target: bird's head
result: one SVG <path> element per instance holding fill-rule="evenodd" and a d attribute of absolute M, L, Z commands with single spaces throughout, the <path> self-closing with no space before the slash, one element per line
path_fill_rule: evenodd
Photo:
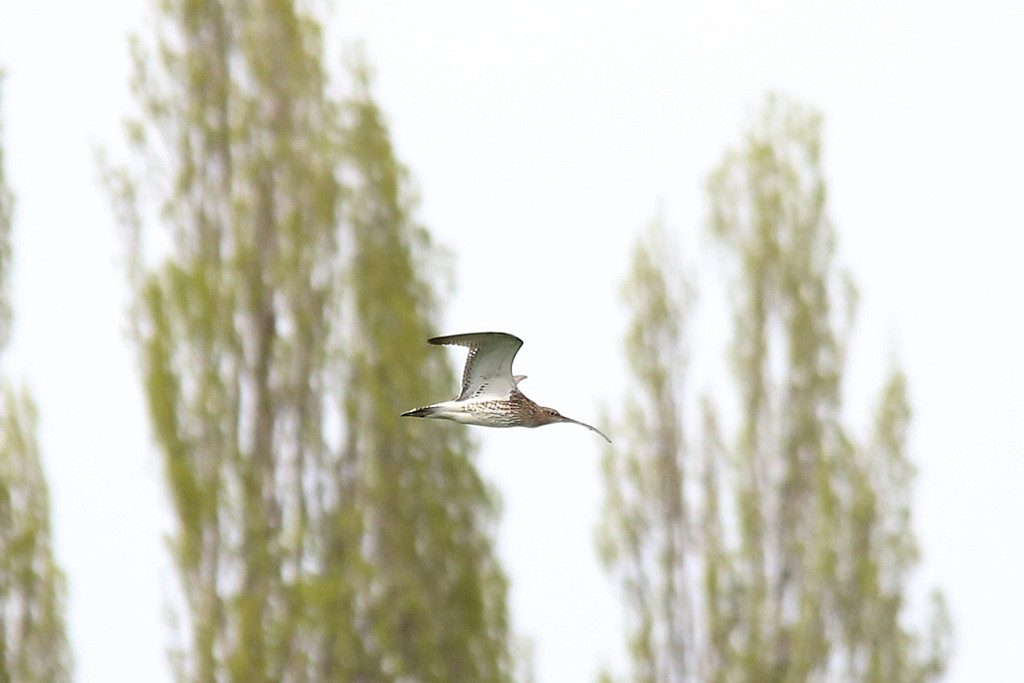
<path fill-rule="evenodd" d="M 584 427 L 598 434 L 607 441 L 611 443 L 610 439 L 599 430 L 590 425 L 562 415 L 555 409 L 541 406 L 538 415 L 538 425 L 550 424 L 562 422 L 576 424 Z"/>

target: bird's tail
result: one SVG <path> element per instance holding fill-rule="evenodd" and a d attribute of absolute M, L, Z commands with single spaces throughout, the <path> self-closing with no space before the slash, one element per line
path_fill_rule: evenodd
<path fill-rule="evenodd" d="M 400 415 L 404 417 L 418 417 L 425 418 L 430 416 L 436 412 L 436 406 L 428 406 L 406 411 Z"/>

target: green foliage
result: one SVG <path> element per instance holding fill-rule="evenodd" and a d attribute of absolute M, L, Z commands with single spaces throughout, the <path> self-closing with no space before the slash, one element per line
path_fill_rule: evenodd
<path fill-rule="evenodd" d="M 35 405 L 26 390 L 16 391 L 0 380 L 0 538 L 0 682 L 50 683 L 70 680 L 72 665 L 64 620 L 65 579 L 53 556 L 48 487 L 41 468 L 39 448 L 36 440 L 37 416 Z M 10 321 L 7 284 L 11 254 L 10 240 L 13 199 L 5 181 L 3 149 L 0 144 L 0 350 L 5 345 Z"/>
<path fill-rule="evenodd" d="M 710 176 L 711 231 L 731 267 L 735 333 L 731 349 L 739 407 L 737 435 L 731 444 L 721 436 L 715 403 L 703 402 L 697 455 L 683 437 L 682 343 L 678 330 L 685 321 L 685 308 L 660 302 L 686 300 L 677 268 L 657 245 L 640 243 L 626 292 L 635 318 L 626 341 L 637 386 L 626 412 L 627 447 L 606 453 L 606 499 L 601 554 L 622 585 L 631 617 L 634 681 L 804 681 L 808 680 L 927 681 L 941 675 L 948 657 L 949 622 L 939 593 L 927 644 L 903 622 L 907 579 L 918 558 L 910 522 L 910 489 L 914 472 L 905 452 L 909 414 L 904 377 L 897 372 L 882 392 L 873 436 L 862 444 L 850 436 L 842 421 L 841 382 L 855 296 L 849 280 L 833 264 L 834 234 L 826 215 L 826 189 L 820 166 L 820 116 L 784 99 L 772 96 L 755 126 Z"/>
<path fill-rule="evenodd" d="M 675 371 L 684 361 L 681 334 L 689 304 L 685 280 L 672 271 L 666 256 L 672 253 L 660 222 L 634 250 L 629 281 L 623 293 L 635 315 L 625 337 L 630 369 L 637 382 L 637 390 L 626 399 L 625 424 L 628 458 L 612 447 L 606 450 L 602 463 L 606 485 L 606 510 L 599 534 L 599 553 L 605 565 L 619 576 L 634 625 L 628 647 L 635 665 L 634 678 L 639 681 L 667 680 L 667 671 L 687 668 L 693 634 L 692 614 L 685 606 L 689 600 L 690 562 L 685 549 L 692 538 L 692 519 L 684 492 L 689 476 L 681 412 L 679 375 Z"/>
<path fill-rule="evenodd" d="M 15 392 L 5 386 L 0 407 L 0 681 L 17 681 L 45 683 L 71 680 L 72 661 L 64 621 L 65 579 L 53 556 L 48 487 L 41 469 L 39 449 L 35 438 L 37 421 L 35 405 L 25 391 Z"/>
<path fill-rule="evenodd" d="M 472 450 L 465 431 L 454 425 L 400 421 L 401 405 L 420 402 L 450 386 L 453 369 L 423 342 L 436 331 L 427 323 L 433 313 L 432 291 L 413 266 L 428 259 L 431 249 L 427 232 L 409 222 L 409 199 L 403 195 L 404 171 L 395 160 L 381 115 L 367 92 L 365 70 L 357 68 L 357 92 L 347 108 L 346 155 L 355 179 L 346 217 L 354 244 L 346 306 L 354 310 L 351 334 L 363 343 L 351 344 L 344 418 L 353 431 L 348 453 L 359 463 L 364 476 L 367 535 L 374 540 L 369 560 L 376 570 L 370 608 L 375 638 L 387 655 L 387 667 L 398 675 L 436 681 L 502 681 L 511 679 L 507 616 L 505 609 L 506 581 L 493 553 L 487 527 L 496 509 L 490 494 L 466 455 Z"/>
<path fill-rule="evenodd" d="M 135 40 L 135 90 L 142 113 L 126 130 L 141 163 L 141 171 L 107 170 L 107 179 L 129 243 L 128 271 L 135 294 L 132 316 L 154 434 L 160 449 L 178 523 L 171 544 L 180 579 L 186 630 L 176 661 L 181 681 L 507 680 L 509 667 L 504 584 L 487 532 L 495 506 L 469 458 L 473 446 L 457 429 L 432 431 L 397 419 L 402 407 L 450 384 L 451 368 L 427 350 L 434 296 L 416 269 L 433 251 L 425 231 L 412 224 L 405 177 L 359 67 L 354 97 L 344 102 L 329 98 L 318 22 L 291 2 L 277 0 L 249 3 L 173 1 L 161 3 L 154 51 Z M 160 198 L 159 216 L 171 240 L 167 255 L 152 266 L 146 201 L 150 193 Z"/>

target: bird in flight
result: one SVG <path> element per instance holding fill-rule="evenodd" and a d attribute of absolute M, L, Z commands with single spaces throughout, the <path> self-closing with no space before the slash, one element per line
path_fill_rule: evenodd
<path fill-rule="evenodd" d="M 404 412 L 402 416 L 453 420 L 460 423 L 492 427 L 535 427 L 562 422 L 580 425 L 598 434 L 611 444 L 610 439 L 595 427 L 564 416 L 554 409 L 540 406 L 528 398 L 519 390 L 518 385 L 526 376 L 512 374 L 513 359 L 522 345 L 522 340 L 511 334 L 496 332 L 482 332 L 429 338 L 430 344 L 463 346 L 469 349 L 462 377 L 461 392 L 457 398 Z"/>

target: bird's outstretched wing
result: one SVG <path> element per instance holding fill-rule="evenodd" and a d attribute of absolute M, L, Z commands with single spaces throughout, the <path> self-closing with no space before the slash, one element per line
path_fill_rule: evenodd
<path fill-rule="evenodd" d="M 524 342 L 511 334 L 496 332 L 483 332 L 436 337 L 430 339 L 429 343 L 437 345 L 458 345 L 469 349 L 463 373 L 461 392 L 457 400 L 462 400 L 475 397 L 492 397 L 504 400 L 517 387 L 511 371 L 513 359 Z"/>

